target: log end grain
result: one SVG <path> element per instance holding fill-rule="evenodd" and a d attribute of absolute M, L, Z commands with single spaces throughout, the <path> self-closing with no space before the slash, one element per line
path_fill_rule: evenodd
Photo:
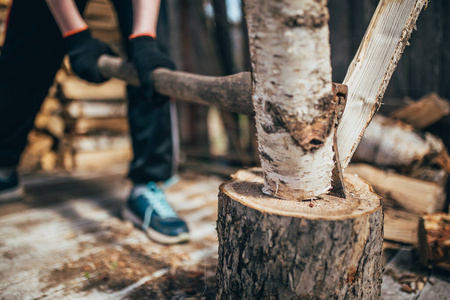
<path fill-rule="evenodd" d="M 237 201 L 244 205 L 265 213 L 275 214 L 285 216 L 311 219 L 336 220 L 341 220 L 350 219 L 374 212 L 381 209 L 381 198 L 376 194 L 368 183 L 353 175 L 348 174 L 344 174 L 347 195 L 346 199 L 339 198 L 329 195 L 323 195 L 304 201 L 288 201 L 266 195 L 261 191 L 264 185 L 263 174 L 260 168 L 251 168 L 253 169 L 242 170 L 233 175 L 233 180 L 222 184 L 220 188 L 220 192 Z"/>

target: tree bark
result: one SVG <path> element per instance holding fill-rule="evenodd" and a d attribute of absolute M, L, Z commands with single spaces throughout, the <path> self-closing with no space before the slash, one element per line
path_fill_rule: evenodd
<path fill-rule="evenodd" d="M 450 214 L 442 213 L 425 215 L 420 219 L 418 233 L 420 256 L 421 263 L 425 266 L 429 266 L 430 265 L 445 269 L 450 271 Z"/>
<path fill-rule="evenodd" d="M 269 196 L 261 192 L 263 184 L 263 175 L 260 169 L 251 169 L 234 174 L 232 181 L 222 184 L 219 194 L 219 214 L 217 228 L 219 235 L 218 299 L 379 299 L 381 291 L 382 257 L 382 236 L 383 226 L 380 199 L 366 182 L 354 176 L 346 175 L 347 190 L 354 196 L 346 199 L 324 196 L 320 199 L 308 201 L 286 201 Z"/>
<path fill-rule="evenodd" d="M 265 178 L 264 193 L 285 199 L 296 200 L 307 199 L 327 192 L 331 187 L 331 175 L 334 164 L 332 151 L 334 127 L 334 112 L 329 111 L 333 99 L 332 88 L 328 21 L 329 15 L 325 0 L 317 1 L 310 0 L 302 1 L 285 0 L 281 1 L 269 1 L 247 0 L 245 6 L 249 34 L 252 69 L 253 92 L 252 96 L 255 112 L 261 163 Z"/>

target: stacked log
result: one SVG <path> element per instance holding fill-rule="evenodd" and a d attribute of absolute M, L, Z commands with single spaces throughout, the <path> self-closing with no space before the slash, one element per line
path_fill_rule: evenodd
<path fill-rule="evenodd" d="M 377 194 L 381 196 L 382 200 L 384 215 L 384 239 L 386 240 L 409 244 L 417 245 L 418 241 L 418 223 L 421 217 L 425 214 L 438 212 L 444 210 L 446 196 L 445 187 L 446 176 L 445 172 L 440 172 L 440 180 L 433 182 L 422 180 L 399 174 L 392 170 L 386 171 L 376 167 L 366 164 L 350 164 L 345 171 L 350 174 L 356 174 L 371 184 Z M 436 180 L 439 176 L 436 173 Z"/>
<path fill-rule="evenodd" d="M 63 103 L 63 110 L 64 122 L 66 130 L 59 150 L 62 167 L 67 170 L 75 170 L 96 169 L 128 162 L 132 156 L 127 117 L 127 108 L 125 83 L 113 79 L 101 85 L 91 84 L 80 79 L 72 73 L 69 66 L 68 75 L 58 81 L 58 96 Z M 117 54 L 123 53 L 120 33 L 118 29 L 118 22 L 116 12 L 110 0 L 93 0 L 88 2 L 85 13 L 85 19 L 91 31 L 93 36 L 109 44 Z"/>
<path fill-rule="evenodd" d="M 58 157 L 54 149 L 55 145 L 55 141 L 52 136 L 41 131 L 33 129 L 28 136 L 28 144 L 25 149 L 20 162 L 19 169 L 22 173 L 27 173 L 35 171 L 42 169 L 47 170 L 53 170 L 57 165 Z"/>
<path fill-rule="evenodd" d="M 125 96 L 125 83 L 114 79 L 100 85 L 91 84 L 78 78 L 71 70 L 67 57 L 56 76 L 55 82 L 36 117 L 34 127 L 28 138 L 28 143 L 21 160 L 20 170 L 25 173 L 37 171 L 42 169 L 48 171 L 56 169 L 77 170 L 94 169 L 129 162 L 132 154 L 128 132 L 127 107 Z M 109 0 L 93 0 L 88 3 L 85 15 L 85 19 L 93 35 L 111 45 L 116 52 L 120 53 L 120 36 L 117 26 L 117 16 Z M 0 6 L 0 23 L 6 13 L 9 1 L 1 1 Z"/>
<path fill-rule="evenodd" d="M 110 165 L 128 162 L 131 158 L 130 138 L 128 134 L 127 105 L 125 97 L 125 84 L 118 80 L 111 80 L 101 85 L 90 84 L 71 74 L 58 84 L 58 94 L 63 103 L 63 111 L 66 133 L 63 138 L 60 150 L 63 167 L 68 170 L 92 169 L 105 167 Z"/>
<path fill-rule="evenodd" d="M 447 100 L 439 98 L 437 94 L 429 94 L 417 101 L 391 112 L 390 117 L 379 115 L 375 116 L 355 153 L 354 160 L 367 163 L 368 164 L 350 164 L 345 172 L 356 174 L 368 181 L 382 198 L 385 219 L 384 236 L 385 240 L 415 245 L 419 244 L 418 232 L 419 222 L 427 214 L 439 213 L 445 209 L 446 199 L 446 185 L 450 168 L 448 152 L 442 141 L 437 137 L 422 130 L 450 113 L 450 106 Z"/>
<path fill-rule="evenodd" d="M 59 142 L 63 137 L 65 133 L 65 125 L 61 115 L 62 109 L 62 105 L 56 94 L 56 85 L 54 84 L 50 89 L 48 94 L 43 103 L 40 110 L 35 119 L 34 127 L 28 136 L 28 143 L 21 158 L 19 168 L 22 173 L 28 173 L 40 170 L 50 171 L 56 169 L 59 165 L 59 156 L 58 152 L 59 146 Z"/>

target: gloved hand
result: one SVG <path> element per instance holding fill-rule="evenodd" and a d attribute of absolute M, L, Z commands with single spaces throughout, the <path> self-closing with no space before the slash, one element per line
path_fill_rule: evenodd
<path fill-rule="evenodd" d="M 92 37 L 88 29 L 87 29 L 64 38 L 71 65 L 74 72 L 81 78 L 90 82 L 97 83 L 101 83 L 109 79 L 105 78 L 101 75 L 97 65 L 97 61 L 100 55 L 106 54 L 115 56 L 115 55 L 108 45 Z"/>
<path fill-rule="evenodd" d="M 165 68 L 174 70 L 175 66 L 169 57 L 158 48 L 157 41 L 153 38 L 149 36 L 140 36 L 129 39 L 130 47 L 130 59 L 137 71 L 140 82 L 140 87 L 142 88 L 145 99 L 152 102 L 156 106 L 160 106 L 169 100 L 169 97 L 161 95 L 154 90 L 154 85 L 151 79 L 151 73 L 157 68 Z"/>

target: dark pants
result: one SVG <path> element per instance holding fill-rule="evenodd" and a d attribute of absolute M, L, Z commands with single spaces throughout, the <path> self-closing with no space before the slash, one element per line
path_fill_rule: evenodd
<path fill-rule="evenodd" d="M 63 39 L 55 21 L 44 0 L 14 0 L 11 8 L 4 45 L 1 50 L 0 63 L 0 167 L 13 167 L 18 165 L 20 156 L 26 145 L 28 132 L 32 129 L 35 117 L 53 81 L 55 74 L 61 65 L 65 50 Z M 176 121 L 173 104 L 168 103 L 156 109 L 150 102 L 143 100 L 139 89 L 128 87 L 128 113 L 134 154 L 134 158 L 131 163 L 129 176 L 134 183 L 165 180 L 171 176 L 174 170 L 174 154 L 176 146 L 173 142 L 176 137 L 173 132 L 177 127 L 172 124 Z M 127 41 L 132 29 L 133 22 L 131 0 L 113 0 L 118 16 L 123 40 Z M 84 10 L 87 0 L 75 0 L 80 11 Z M 167 19 L 161 14 L 158 28 L 160 39 L 164 37 L 161 33 L 161 24 Z M 160 11 L 164 11 L 164 2 Z M 166 50 L 165 44 L 160 47 Z M 125 48 L 128 53 L 128 48 L 125 43 Z"/>

